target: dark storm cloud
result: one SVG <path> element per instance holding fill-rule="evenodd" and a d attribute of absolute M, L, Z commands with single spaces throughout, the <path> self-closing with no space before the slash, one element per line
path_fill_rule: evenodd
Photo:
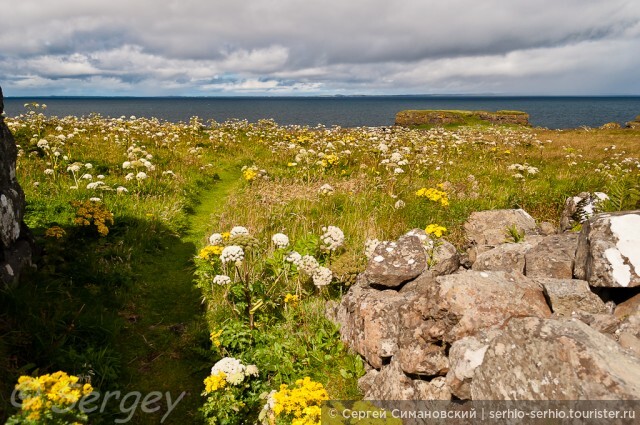
<path fill-rule="evenodd" d="M 302 2 L 295 0 L 254 1 L 218 0 L 126 0 L 96 1 L 61 0 L 54 2 L 26 0 L 4 5 L 0 38 L 0 78 L 7 94 L 188 94 L 264 92 L 288 93 L 417 93 L 477 92 L 516 93 L 640 93 L 639 83 L 633 78 L 639 65 L 640 37 L 640 3 L 634 0 L 501 1 L 497 0 L 473 1 L 465 0 L 433 1 L 327 0 L 320 2 Z"/>

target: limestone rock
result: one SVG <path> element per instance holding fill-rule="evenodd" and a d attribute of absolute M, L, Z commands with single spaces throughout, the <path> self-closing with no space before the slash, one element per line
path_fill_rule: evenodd
<path fill-rule="evenodd" d="M 535 220 L 525 211 L 521 209 L 513 209 L 509 210 L 493 210 L 477 212 L 472 213 L 464 226 L 466 237 L 470 245 L 469 255 L 472 262 L 474 262 L 477 255 L 500 244 L 510 240 L 508 229 L 514 226 L 521 233 L 527 235 L 536 234 L 537 230 Z"/>
<path fill-rule="evenodd" d="M 506 243 L 498 245 L 494 248 L 479 254 L 473 264 L 472 269 L 478 271 L 516 271 L 524 274 L 525 266 L 525 254 L 535 246 L 530 243 Z"/>
<path fill-rule="evenodd" d="M 640 358 L 631 354 L 615 342 L 579 321 L 561 321 L 528 317 L 511 319 L 500 335 L 492 340 L 481 364 L 476 370 L 471 385 L 471 393 L 474 400 L 600 400 L 604 399 L 635 400 L 640 399 Z"/>
<path fill-rule="evenodd" d="M 551 313 L 540 286 L 518 272 L 490 271 L 485 272 L 467 271 L 451 275 L 436 277 L 439 286 L 439 308 L 461 318 L 444 336 L 443 341 L 452 342 L 466 336 L 472 335 L 481 330 L 503 325 L 509 318 L 524 316 L 549 317 Z"/>
<path fill-rule="evenodd" d="M 25 206 L 24 194 L 16 178 L 16 167 L 17 151 L 14 139 L 2 116 L 3 109 L 2 92 L 0 88 L 0 282 L 7 284 L 14 283 L 24 267 L 31 264 L 31 255 L 33 247 L 33 241 L 29 232 L 23 221 Z"/>
<path fill-rule="evenodd" d="M 466 337 L 454 342 L 449 351 L 449 356 L 450 368 L 446 378 L 446 382 L 450 389 L 452 394 L 463 400 L 467 400 L 471 399 L 471 384 L 476 368 L 482 364 L 485 354 L 491 340 L 501 332 L 497 330 L 493 330 L 487 333 L 482 332 L 475 336 Z"/>
<path fill-rule="evenodd" d="M 380 368 L 386 359 L 392 357 L 397 350 L 397 340 L 399 320 L 398 309 L 407 302 L 405 296 L 393 290 L 380 290 L 367 286 L 361 276 L 357 283 L 352 286 L 342 300 L 337 313 L 337 320 L 341 327 L 341 338 L 346 344 L 364 357 L 370 365 L 376 368 Z"/>
<path fill-rule="evenodd" d="M 591 286 L 602 287 L 631 287 L 640 286 L 640 210 L 615 213 L 597 214 L 584 223 L 579 239 L 574 270 L 574 276 L 579 279 L 587 280 Z"/>
<path fill-rule="evenodd" d="M 571 317 L 572 313 L 579 311 L 595 314 L 606 314 L 608 310 L 603 301 L 595 294 L 591 291 L 587 282 L 582 280 L 566 279 L 540 278 L 534 277 L 533 280 L 543 286 L 545 294 L 550 303 L 554 316 L 567 317 Z"/>
<path fill-rule="evenodd" d="M 420 275 L 427 265 L 427 258 L 425 253 L 425 249 L 419 237 L 412 235 L 406 235 L 399 238 L 397 242 L 382 242 L 376 247 L 372 256 L 364 273 L 367 279 L 370 284 L 393 288 Z"/>
<path fill-rule="evenodd" d="M 640 293 L 633 297 L 623 302 L 616 306 L 614 314 L 620 319 L 633 315 L 640 315 Z"/>
<path fill-rule="evenodd" d="M 374 369 L 368 372 L 359 380 L 358 385 L 363 394 L 365 400 L 451 400 L 451 394 L 443 377 L 434 379 L 430 381 L 415 380 L 406 375 L 402 370 L 398 362 L 391 360 L 390 364 L 386 365 L 379 371 Z"/>
<path fill-rule="evenodd" d="M 573 271 L 578 240 L 578 234 L 574 233 L 562 233 L 564 234 L 553 235 L 545 237 L 542 241 L 525 254 L 525 274 L 529 277 L 546 277 L 560 279 L 571 279 L 573 276 Z"/>
<path fill-rule="evenodd" d="M 562 232 L 573 229 L 577 224 L 583 223 L 597 212 L 600 204 L 609 198 L 607 195 L 601 192 L 590 193 L 586 192 L 582 192 L 577 195 L 566 199 L 565 204 L 560 221 L 560 229 Z"/>

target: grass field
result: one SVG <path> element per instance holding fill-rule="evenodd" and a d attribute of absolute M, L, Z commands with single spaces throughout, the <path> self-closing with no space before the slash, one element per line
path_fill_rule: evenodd
<path fill-rule="evenodd" d="M 62 370 L 90 381 L 94 389 L 187 394 L 164 423 L 194 423 L 203 422 L 238 423 L 257 417 L 271 390 L 304 389 L 309 406 L 321 395 L 308 389 L 317 382 L 329 398 L 359 398 L 356 381 L 364 372 L 362 362 L 342 346 L 336 326 L 323 317 L 326 300 L 338 300 L 366 265 L 365 245 L 372 240 L 392 240 L 412 228 L 436 224 L 445 228 L 444 237 L 462 251 L 465 243 L 462 225 L 472 211 L 503 208 L 525 208 L 536 220 L 557 223 L 565 198 L 583 191 L 602 191 L 611 195 L 607 210 L 640 208 L 640 131 L 583 129 L 560 131 L 486 125 L 443 129 L 284 127 L 268 120 L 252 124 L 243 121 L 170 123 L 147 119 L 87 117 L 46 118 L 35 104 L 31 114 L 7 120 L 19 146 L 18 175 L 28 201 L 26 220 L 42 249 L 36 271 L 30 272 L 16 288 L 5 288 L 0 295 L 0 401 L 8 415 L 10 391 L 21 375 L 36 375 Z M 255 365 L 260 372 L 215 390 L 210 368 L 223 358 L 237 358 L 244 366 Z M 91 418 L 91 423 L 106 423 L 125 416 L 116 401 Z M 135 411 L 133 423 L 158 423 L 166 408 L 150 415 Z M 230 260 L 223 248 L 242 246 L 242 261 Z M 292 251 L 315 260 L 294 260 Z"/>

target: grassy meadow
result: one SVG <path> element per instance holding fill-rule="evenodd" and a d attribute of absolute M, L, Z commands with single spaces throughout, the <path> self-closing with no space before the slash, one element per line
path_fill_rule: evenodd
<path fill-rule="evenodd" d="M 607 210 L 640 209 L 640 131 L 587 129 L 556 131 L 521 127 L 480 125 L 412 129 L 279 126 L 273 121 L 221 123 L 194 118 L 186 124 L 139 118 L 44 117 L 41 105 L 31 105 L 32 113 L 6 120 L 19 145 L 18 174 L 28 202 L 25 220 L 38 242 L 37 270 L 27 272 L 18 286 L 1 290 L 0 301 L 0 404 L 10 416 L 9 397 L 18 377 L 64 371 L 90 383 L 95 390 L 168 391 L 187 394 L 164 423 L 246 423 L 250 420 L 287 422 L 318 419 L 315 408 L 322 399 L 358 399 L 357 380 L 364 372 L 364 365 L 339 342 L 338 328 L 323 316 L 327 300 L 338 300 L 365 267 L 372 240 L 392 240 L 413 228 L 439 229 L 460 251 L 464 249 L 463 223 L 473 211 L 522 207 L 537 220 L 557 224 L 566 197 L 585 191 L 603 191 L 611 197 Z M 90 417 L 90 423 L 110 423 L 125 416 L 116 403 Z M 165 410 L 147 414 L 136 412 L 132 423 L 158 423 Z"/>

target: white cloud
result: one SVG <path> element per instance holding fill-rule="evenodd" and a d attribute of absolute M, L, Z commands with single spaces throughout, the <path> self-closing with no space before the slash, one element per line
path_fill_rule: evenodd
<path fill-rule="evenodd" d="M 548 0 L 532 1 L 410 0 L 395 2 L 376 0 L 327 0 L 320 2 L 237 0 L 181 0 L 112 0 L 108 2 L 61 0 L 54 2 L 23 0 L 9 6 L 0 4 L 8 12 L 0 36 L 0 81 L 7 94 L 20 95 L 28 87 L 42 87 L 43 96 L 82 89 L 109 92 L 112 83 L 114 91 L 127 91 L 131 94 L 207 94 L 209 90 L 266 92 L 307 91 L 370 93 L 489 92 L 555 94 L 557 90 L 575 94 L 640 93 L 635 77 L 640 49 L 640 2 L 633 0 Z"/>

